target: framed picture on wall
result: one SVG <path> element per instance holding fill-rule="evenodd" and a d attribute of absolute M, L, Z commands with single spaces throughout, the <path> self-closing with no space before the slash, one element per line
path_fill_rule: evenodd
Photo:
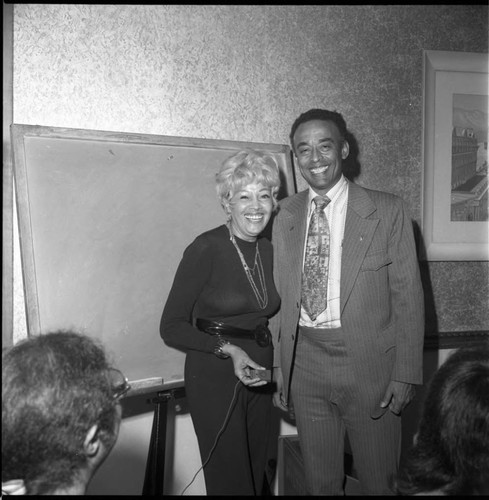
<path fill-rule="evenodd" d="M 424 54 L 424 122 L 423 156 L 424 164 L 422 210 L 423 258 L 430 261 L 472 261 L 489 260 L 488 227 L 488 54 L 482 53 L 435 51 L 426 50 Z"/>

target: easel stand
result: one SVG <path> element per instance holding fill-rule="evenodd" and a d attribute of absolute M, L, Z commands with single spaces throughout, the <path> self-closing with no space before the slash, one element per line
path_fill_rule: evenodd
<path fill-rule="evenodd" d="M 182 397 L 184 388 L 158 392 L 156 397 L 147 401 L 155 405 L 153 422 L 148 455 L 144 482 L 142 496 L 163 496 L 164 489 L 165 461 L 167 430 L 167 422 L 168 402 L 177 397 Z"/>
<path fill-rule="evenodd" d="M 144 496 L 163 496 L 164 477 L 165 465 L 166 437 L 168 401 L 172 398 L 171 393 L 165 392 L 159 392 L 156 398 L 152 398 L 149 402 L 155 404 L 154 415 L 151 435 L 146 468 L 145 477 L 142 494 Z"/>

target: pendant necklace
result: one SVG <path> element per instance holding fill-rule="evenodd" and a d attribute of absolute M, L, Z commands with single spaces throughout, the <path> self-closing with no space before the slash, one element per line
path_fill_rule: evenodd
<path fill-rule="evenodd" d="M 268 297 L 263 268 L 258 246 L 258 241 L 256 242 L 254 263 L 252 271 L 248 266 L 231 230 L 230 224 L 228 224 L 228 228 L 230 235 L 230 239 L 236 249 L 241 261 L 243 268 L 256 298 L 261 309 L 265 309 L 268 304 Z M 251 273 L 256 269 L 260 286 L 263 292 L 263 295 L 260 293 Z"/>

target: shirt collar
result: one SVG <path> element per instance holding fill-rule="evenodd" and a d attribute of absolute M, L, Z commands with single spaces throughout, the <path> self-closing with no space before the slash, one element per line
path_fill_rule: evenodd
<path fill-rule="evenodd" d="M 2 494 L 9 495 L 26 495 L 26 488 L 23 480 L 11 480 L 6 482 L 2 482 Z"/>
<path fill-rule="evenodd" d="M 342 173 L 340 180 L 325 194 L 333 203 L 339 195 L 345 186 L 347 181 Z M 318 195 L 309 185 L 308 193 L 308 197 L 309 201 L 308 206 L 310 207 L 313 200 Z"/>

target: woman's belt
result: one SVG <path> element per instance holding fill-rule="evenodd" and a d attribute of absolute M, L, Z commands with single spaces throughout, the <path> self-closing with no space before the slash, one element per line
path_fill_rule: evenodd
<path fill-rule="evenodd" d="M 270 331 L 266 325 L 259 325 L 253 330 L 244 329 L 225 324 L 221 322 L 208 320 L 200 318 L 196 320 L 196 327 L 203 332 L 213 335 L 222 335 L 227 337 L 236 338 L 250 339 L 254 338 L 257 344 L 261 347 L 267 347 L 271 342 L 271 335 Z"/>

